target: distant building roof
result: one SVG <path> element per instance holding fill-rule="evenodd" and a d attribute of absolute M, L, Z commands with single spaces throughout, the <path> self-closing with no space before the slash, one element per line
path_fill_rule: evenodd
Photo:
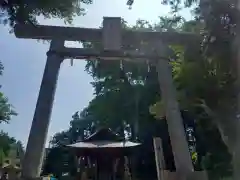
<path fill-rule="evenodd" d="M 103 128 L 101 129 L 100 129 L 91 135 L 87 138 L 80 142 L 75 143 L 70 145 L 68 145 L 68 147 L 79 148 L 123 148 L 132 147 L 140 145 L 140 143 L 136 143 L 128 141 L 126 141 L 120 136 L 112 131 L 111 129 L 107 128 Z"/>
<path fill-rule="evenodd" d="M 97 141 L 93 142 L 79 142 L 74 144 L 68 145 L 69 147 L 82 148 L 123 148 L 132 147 L 140 145 L 140 143 L 136 143 L 128 141 L 120 142 L 104 141 Z"/>
<path fill-rule="evenodd" d="M 94 133 L 82 141 L 85 142 L 100 141 L 122 141 L 125 139 L 119 135 L 115 133 L 109 128 L 102 128 L 98 130 Z"/>

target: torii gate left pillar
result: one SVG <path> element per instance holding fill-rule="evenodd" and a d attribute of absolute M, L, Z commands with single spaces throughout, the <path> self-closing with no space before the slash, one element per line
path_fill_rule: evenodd
<path fill-rule="evenodd" d="M 48 55 L 43 76 L 38 97 L 35 111 L 30 132 L 27 145 L 22 167 L 22 177 L 26 179 L 36 178 L 40 175 L 42 164 L 43 158 L 45 151 L 45 147 L 48 130 L 53 104 L 57 83 L 60 66 L 64 59 L 56 54 Z M 55 39 L 51 41 L 50 50 L 52 50 L 64 47 L 64 40 Z"/>
<path fill-rule="evenodd" d="M 47 59 L 43 76 L 38 97 L 34 115 L 30 132 L 27 145 L 22 167 L 22 178 L 27 179 L 34 179 L 40 176 L 45 151 L 45 147 L 51 116 L 54 99 L 60 67 L 60 66 L 64 59 L 65 58 L 57 53 L 47 53 Z M 109 30 L 103 32 L 103 40 L 106 47 L 111 49 L 118 50 L 120 46 L 114 44 L 113 41 L 108 41 L 108 33 L 112 31 L 112 35 L 114 33 L 119 34 L 121 30 L 121 24 L 116 24 L 112 27 L 112 23 L 114 23 L 115 18 L 109 18 L 107 24 L 104 20 L 104 28 Z M 50 51 L 55 51 L 63 49 L 65 40 L 57 38 L 51 41 L 50 47 Z M 115 36 L 115 38 L 119 37 L 119 39 L 115 39 L 116 43 L 121 41 L 119 36 Z"/>

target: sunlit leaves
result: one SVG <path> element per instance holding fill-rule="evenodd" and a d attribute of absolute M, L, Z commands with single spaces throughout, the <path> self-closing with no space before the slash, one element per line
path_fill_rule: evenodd
<path fill-rule="evenodd" d="M 149 112 L 155 116 L 155 118 L 160 119 L 164 118 L 166 115 L 166 111 L 164 105 L 162 101 L 160 101 L 155 104 L 151 106 L 150 107 L 149 111 L 151 111 Z"/>
<path fill-rule="evenodd" d="M 18 114 L 14 111 L 14 110 L 11 104 L 9 104 L 8 100 L 4 95 L 4 94 L 0 92 L 0 123 L 4 122 L 8 122 L 11 118 L 13 116 Z"/>

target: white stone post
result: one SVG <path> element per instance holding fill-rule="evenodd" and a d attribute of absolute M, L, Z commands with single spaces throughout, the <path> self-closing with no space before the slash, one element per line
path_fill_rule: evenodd
<path fill-rule="evenodd" d="M 173 83 L 172 72 L 171 66 L 168 60 L 161 59 L 156 61 L 156 67 L 161 91 L 161 95 L 165 108 L 169 134 L 171 142 L 175 163 L 176 169 L 180 176 L 179 179 L 186 179 L 194 170 L 189 150 L 183 123 L 176 95 L 176 90 Z M 158 54 L 164 56 L 168 56 L 166 46 L 159 45 L 157 50 L 159 50 Z"/>
<path fill-rule="evenodd" d="M 60 66 L 63 60 L 63 57 L 61 57 L 56 54 L 50 54 L 48 56 L 42 80 L 39 94 L 34 115 L 30 132 L 27 146 L 25 156 L 23 161 L 22 170 L 22 178 L 26 179 L 30 179 L 35 178 L 40 176 L 42 165 L 43 158 L 45 151 L 45 146 L 48 130 L 50 120 L 56 87 Z M 64 40 L 51 40 L 50 50 L 55 50 L 64 47 Z"/>

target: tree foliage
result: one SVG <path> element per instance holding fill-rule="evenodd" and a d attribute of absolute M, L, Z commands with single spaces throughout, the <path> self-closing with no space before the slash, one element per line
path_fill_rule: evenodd
<path fill-rule="evenodd" d="M 3 164 L 5 159 L 8 158 L 12 159 L 13 158 L 15 159 L 11 160 L 12 163 L 19 162 L 18 160 L 20 159 L 21 162 L 24 152 L 24 148 L 21 142 L 22 141 L 18 141 L 13 137 L 11 137 L 6 133 L 2 131 L 0 133 L 0 162 L 1 166 Z M 9 153 L 13 150 L 15 154 L 13 154 Z M 18 159 L 17 161 L 15 160 L 16 158 Z M 14 164 L 13 164 L 14 166 L 16 165 Z M 13 156 L 15 157 L 12 157 Z"/>
<path fill-rule="evenodd" d="M 4 122 L 8 122 L 10 121 L 12 116 L 17 115 L 17 114 L 14 110 L 11 104 L 9 104 L 8 100 L 1 91 L 0 93 L 0 123 Z"/>
<path fill-rule="evenodd" d="M 12 137 L 8 137 L 10 136 L 8 134 L 3 132 L 2 130 L 0 133 L 0 146 L 2 150 L 5 155 L 8 155 L 8 153 L 10 149 L 11 144 L 16 143 L 16 139 Z"/>
<path fill-rule="evenodd" d="M 0 2 L 0 22 L 4 24 L 9 24 L 10 26 L 14 26 L 17 22 L 26 23 L 30 23 L 34 24 L 38 23 L 37 19 L 39 16 L 43 16 L 45 18 L 57 18 L 64 19 L 65 22 L 70 23 L 72 22 L 74 16 L 84 15 L 84 9 L 81 4 L 88 4 L 92 3 L 92 0 L 70 0 L 66 1 L 62 0 L 54 0 L 50 1 L 46 0 L 45 1 L 41 0 L 4 0 Z"/>
<path fill-rule="evenodd" d="M 9 119 L 10 121 L 12 116 L 16 116 L 17 114 L 13 107 L 9 102 L 7 97 L 1 92 L 0 93 L 0 123 L 5 122 L 9 122 Z M 2 63 L 0 61 L 0 75 L 4 74 L 3 73 L 4 68 Z M 1 89 L 1 85 L 0 87 Z"/>
<path fill-rule="evenodd" d="M 191 45 L 191 48 L 186 48 L 180 51 L 175 49 L 176 54 L 178 54 L 178 59 L 173 64 L 173 75 L 180 99 L 180 105 L 193 110 L 199 107 L 209 116 L 212 124 L 217 127 L 223 141 L 227 147 L 228 152 L 234 156 L 231 163 L 234 165 L 234 179 L 239 179 L 239 164 L 240 158 L 238 157 L 239 151 L 237 148 L 239 144 L 238 134 L 239 130 L 238 119 L 235 115 L 239 113 L 239 106 L 237 97 L 239 84 L 238 74 L 239 74 L 237 67 L 238 61 L 236 53 L 237 25 L 239 14 L 237 7 L 236 1 L 227 0 L 223 1 L 207 0 L 197 1 L 187 0 L 183 1 L 177 0 L 167 0 L 162 3 L 170 5 L 175 15 L 177 14 L 179 9 L 183 7 L 190 7 L 194 9 L 195 17 L 195 22 L 200 25 L 200 30 L 197 34 L 201 34 L 203 38 L 201 45 Z M 158 103 L 157 109 L 161 103 Z M 229 156 L 225 154 L 227 159 Z M 189 30 L 189 23 L 187 28 Z M 230 169 L 226 167 L 225 169 Z"/>

